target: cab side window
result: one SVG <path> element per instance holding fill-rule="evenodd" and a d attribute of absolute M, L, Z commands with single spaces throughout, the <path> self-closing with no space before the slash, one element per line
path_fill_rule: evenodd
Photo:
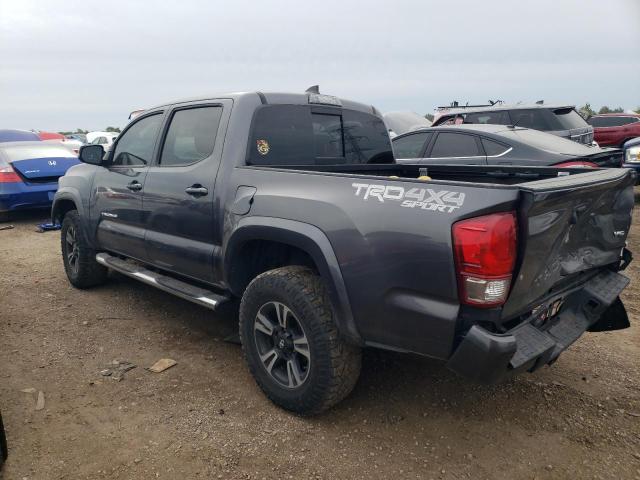
<path fill-rule="evenodd" d="M 112 166 L 142 166 L 150 164 L 156 140 L 162 120 L 162 113 L 152 115 L 142 118 L 126 130 L 119 138 L 113 156 Z"/>

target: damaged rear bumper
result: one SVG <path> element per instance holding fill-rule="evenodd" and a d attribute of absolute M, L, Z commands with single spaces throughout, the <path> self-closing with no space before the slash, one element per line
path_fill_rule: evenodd
<path fill-rule="evenodd" d="M 611 271 L 603 271 L 588 281 L 579 289 L 564 297 L 563 307 L 557 315 L 540 325 L 535 325 L 536 321 L 532 317 L 504 334 L 495 334 L 477 325 L 472 326 L 448 361 L 447 366 L 454 371 L 466 377 L 482 383 L 493 383 L 512 373 L 523 371 L 532 371 L 552 362 L 587 330 L 598 331 L 624 328 L 629 325 L 625 310 L 618 296 L 629 283 L 629 279 L 618 273 Z"/>

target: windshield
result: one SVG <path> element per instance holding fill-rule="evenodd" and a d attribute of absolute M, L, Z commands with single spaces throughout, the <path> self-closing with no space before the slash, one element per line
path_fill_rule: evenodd
<path fill-rule="evenodd" d="M 43 143 L 44 144 L 26 145 L 3 146 L 2 151 L 9 162 L 31 159 L 46 158 L 74 158 L 77 156 L 66 148 L 61 146 Z"/>

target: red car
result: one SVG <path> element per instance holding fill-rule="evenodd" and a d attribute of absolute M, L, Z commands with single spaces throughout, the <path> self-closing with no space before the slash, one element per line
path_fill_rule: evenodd
<path fill-rule="evenodd" d="M 640 137 L 640 114 L 614 113 L 616 114 L 608 114 L 594 115 L 588 119 L 588 123 L 594 127 L 594 140 L 601 146 L 621 147 L 626 141 L 636 137 Z"/>

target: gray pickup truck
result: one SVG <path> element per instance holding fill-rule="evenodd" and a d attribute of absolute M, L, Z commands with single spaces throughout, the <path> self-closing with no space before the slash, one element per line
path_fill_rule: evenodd
<path fill-rule="evenodd" d="M 280 407 L 303 414 L 319 413 L 347 396 L 358 379 L 362 347 L 375 347 L 444 359 L 452 370 L 480 382 L 494 382 L 514 372 L 532 371 L 552 362 L 586 331 L 613 330 L 630 325 L 619 295 L 629 281 L 619 273 L 631 260 L 625 247 L 634 201 L 635 172 L 624 169 L 561 169 L 540 167 L 430 166 L 427 173 L 417 165 L 396 165 L 387 130 L 379 112 L 373 107 L 317 93 L 287 94 L 257 92 L 232 94 L 167 103 L 147 110 L 128 125 L 107 155 L 98 144 L 81 148 L 82 164 L 71 168 L 60 180 L 52 211 L 53 219 L 62 222 L 61 247 L 68 280 L 79 289 L 104 283 L 110 269 L 211 309 L 239 299 L 239 333 L 249 368 L 264 393 Z"/>

